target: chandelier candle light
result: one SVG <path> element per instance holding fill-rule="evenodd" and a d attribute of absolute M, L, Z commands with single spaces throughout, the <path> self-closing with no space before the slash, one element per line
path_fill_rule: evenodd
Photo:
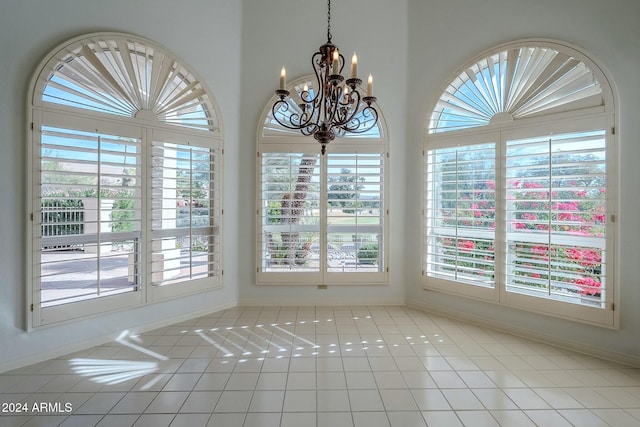
<path fill-rule="evenodd" d="M 378 112 L 372 105 L 377 99 L 372 95 L 373 79 L 369 73 L 366 96 L 361 96 L 359 86 L 363 81 L 357 77 L 358 59 L 356 53 L 353 54 L 350 71 L 350 78 L 345 79 L 341 74 L 346 61 L 337 46 L 332 43 L 331 30 L 331 1 L 329 0 L 327 18 L 327 41 L 313 55 L 311 60 L 317 82 L 317 88 L 310 89 L 306 83 L 298 95 L 300 102 L 295 103 L 286 87 L 286 68 L 282 67 L 280 75 L 280 87 L 275 92 L 279 98 L 272 107 L 273 117 L 279 124 L 289 129 L 298 130 L 304 135 L 308 136 L 312 135 L 322 146 L 321 153 L 326 154 L 326 145 L 336 138 L 348 133 L 364 133 L 372 129 L 378 121 Z"/>

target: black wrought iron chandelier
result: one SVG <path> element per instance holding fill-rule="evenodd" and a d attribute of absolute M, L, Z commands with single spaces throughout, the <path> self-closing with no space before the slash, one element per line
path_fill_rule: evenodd
<path fill-rule="evenodd" d="M 366 96 L 361 96 L 359 85 L 363 82 L 357 75 L 357 54 L 353 54 L 349 78 L 345 79 L 341 74 L 345 64 L 345 59 L 336 45 L 332 43 L 331 30 L 331 1 L 328 0 L 327 27 L 327 40 L 312 57 L 311 61 L 317 81 L 317 87 L 310 89 L 306 84 L 299 93 L 296 101 L 292 100 L 290 93 L 286 88 L 286 69 L 282 68 L 280 78 L 280 87 L 275 91 L 279 98 L 272 107 L 273 117 L 279 124 L 289 129 L 298 130 L 304 135 L 308 136 L 312 135 L 322 146 L 321 153 L 326 154 L 326 145 L 336 138 L 348 133 L 364 133 L 372 129 L 378 121 L 378 112 L 372 104 L 377 100 L 372 94 L 373 79 L 370 73 L 368 79 Z"/>

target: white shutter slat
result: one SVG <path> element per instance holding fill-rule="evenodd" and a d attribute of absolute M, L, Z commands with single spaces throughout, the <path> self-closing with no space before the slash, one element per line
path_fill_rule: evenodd
<path fill-rule="evenodd" d="M 199 79 L 162 48 L 146 40 L 121 34 L 109 33 L 72 41 L 51 58 L 45 68 L 53 71 L 40 76 L 44 84 L 41 101 L 118 116 L 133 117 L 141 111 L 155 114 L 159 121 L 176 126 L 197 130 L 218 132 L 220 127 L 214 105 Z"/>
<path fill-rule="evenodd" d="M 495 178 L 496 144 L 490 143 L 429 150 L 426 156 L 426 188 L 428 188 L 425 210 L 427 224 L 426 229 L 426 274 L 431 277 L 460 282 L 477 286 L 494 288 L 495 284 L 494 274 L 495 268 Z"/>
<path fill-rule="evenodd" d="M 605 225 L 606 221 L 605 172 L 606 167 L 604 130 L 562 134 L 546 137 L 507 141 L 507 201 L 507 290 L 577 304 L 604 307 L 604 295 L 607 290 Z"/>
<path fill-rule="evenodd" d="M 221 275 L 221 268 L 219 256 L 218 227 L 218 180 L 213 168 L 220 149 L 158 141 L 152 141 L 151 196 L 151 282 L 153 286 L 175 285 L 197 279 Z"/>
<path fill-rule="evenodd" d="M 327 216 L 327 272 L 371 273 L 381 272 L 385 270 L 384 241 L 385 209 L 383 196 L 385 155 L 381 153 L 347 153 L 343 154 L 329 153 L 327 157 L 327 201 L 329 205 Z"/>
<path fill-rule="evenodd" d="M 287 273 L 320 271 L 320 213 L 319 209 L 320 195 L 319 187 L 321 160 L 319 154 L 289 153 L 263 153 L 261 161 L 261 222 L 261 256 L 259 269 L 263 272 L 282 272 Z"/>
<path fill-rule="evenodd" d="M 48 307 L 120 293 L 138 290 L 141 218 L 141 197 L 140 178 L 141 174 L 140 139 L 43 126 L 40 155 L 40 232 L 35 235 L 39 249 L 38 265 L 42 307 Z"/>
<path fill-rule="evenodd" d="M 604 103 L 602 89 L 597 81 L 593 72 L 586 64 L 568 54 L 560 52 L 551 47 L 525 46 L 512 47 L 490 53 L 469 65 L 456 77 L 450 83 L 440 97 L 431 115 L 428 132 L 437 133 L 488 125 L 492 122 L 492 118 L 498 115 L 502 119 L 521 119 L 554 112 L 600 106 Z"/>

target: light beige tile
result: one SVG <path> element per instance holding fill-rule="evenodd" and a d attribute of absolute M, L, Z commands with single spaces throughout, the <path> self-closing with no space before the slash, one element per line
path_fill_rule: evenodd
<path fill-rule="evenodd" d="M 0 375 L 0 397 L 1 401 L 48 402 L 69 402 L 73 407 L 72 415 L 30 416 L 7 415 L 1 418 L 7 426 L 96 425 L 100 427 L 146 425 L 176 427 L 198 425 L 234 427 L 308 426 L 333 427 L 487 426 L 526 427 L 537 425 L 640 426 L 640 370 L 402 306 L 237 307 L 155 330 L 136 337 L 138 343 L 149 350 L 172 358 L 162 361 L 113 342 Z M 99 374 L 83 377 L 73 373 L 69 360 L 73 358 L 96 358 L 109 366 L 109 361 L 154 365 L 156 370 L 127 378 L 104 378 Z M 200 329 L 211 342 L 194 333 Z"/>

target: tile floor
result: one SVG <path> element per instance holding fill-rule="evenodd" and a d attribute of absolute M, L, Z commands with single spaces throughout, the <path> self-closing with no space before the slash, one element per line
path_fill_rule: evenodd
<path fill-rule="evenodd" d="M 640 370 L 401 306 L 311 307 L 237 307 L 139 335 L 124 332 L 116 341 L 0 375 L 0 426 L 43 426 L 260 427 L 357 427 L 554 426 L 640 426 Z"/>

